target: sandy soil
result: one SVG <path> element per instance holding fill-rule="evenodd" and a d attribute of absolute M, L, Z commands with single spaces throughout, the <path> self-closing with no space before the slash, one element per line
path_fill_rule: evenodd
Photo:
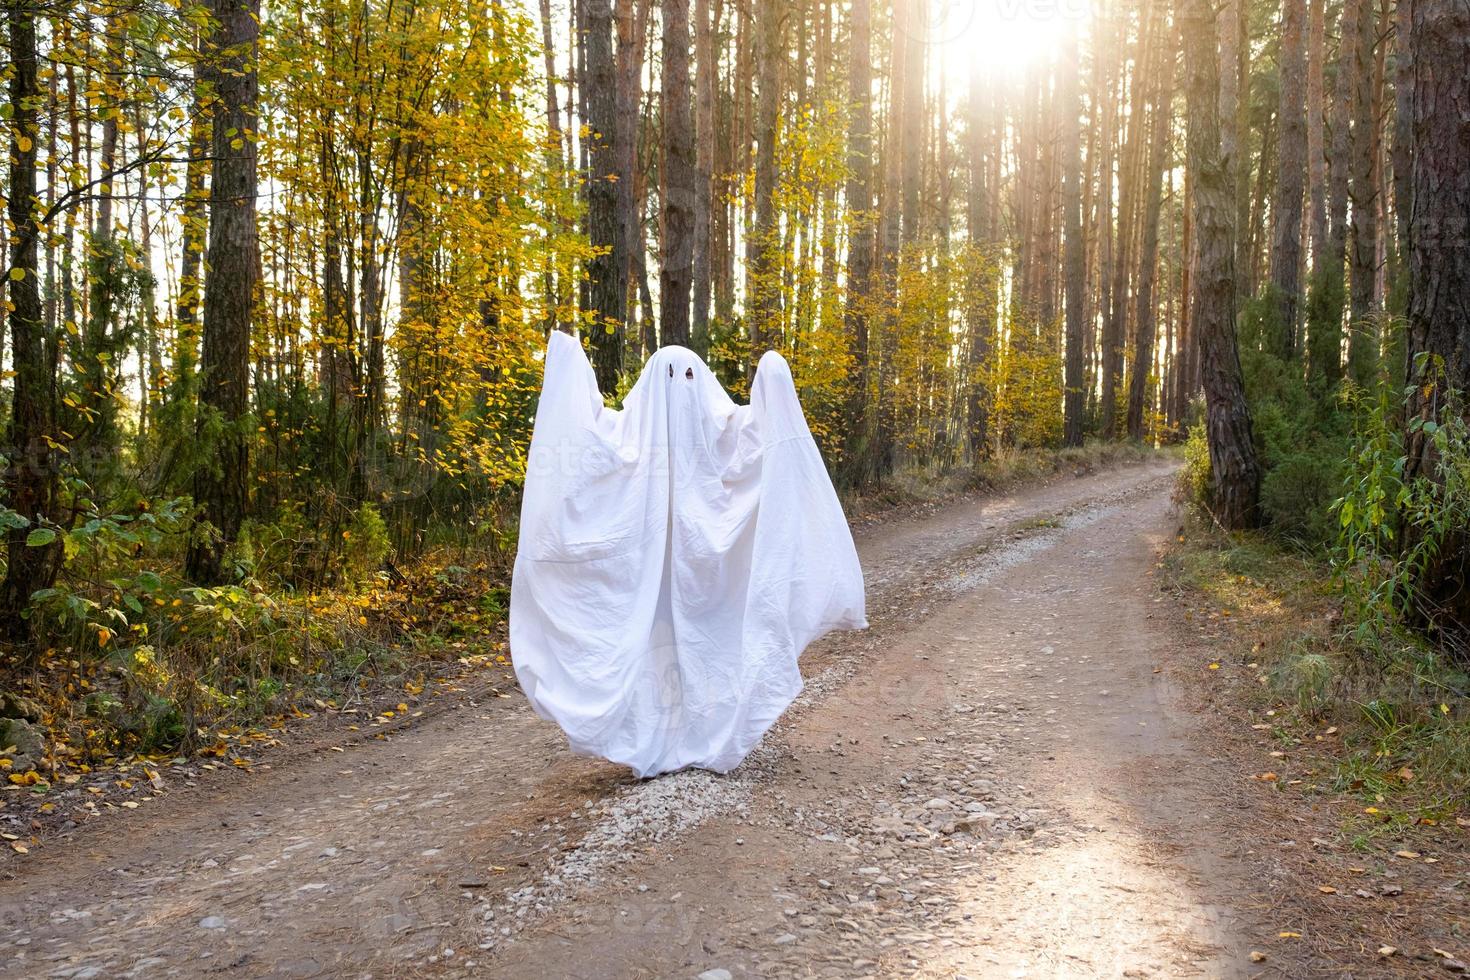
<path fill-rule="evenodd" d="M 28 861 L 0 886 L 0 975 L 45 977 L 699 977 L 1222 977 L 1270 975 L 1274 964 L 1251 962 L 1252 943 L 1271 928 L 1252 907 L 1252 861 L 1231 835 L 1237 773 L 1199 741 L 1166 669 L 1173 643 L 1152 577 L 1160 546 L 1178 522 L 1169 505 L 1170 466 L 1159 463 L 1063 480 L 1011 496 L 958 502 L 933 515 L 888 519 L 859 530 L 872 629 L 827 637 L 803 658 L 808 691 L 740 770 L 727 777 L 691 772 L 639 783 L 615 766 L 569 755 L 556 728 L 535 718 L 520 696 L 475 695 L 382 741 L 333 742 L 338 749 L 292 753 L 283 763 L 83 829 Z"/>

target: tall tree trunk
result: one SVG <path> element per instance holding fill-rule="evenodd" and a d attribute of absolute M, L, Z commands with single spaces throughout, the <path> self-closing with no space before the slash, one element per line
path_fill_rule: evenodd
<path fill-rule="evenodd" d="M 105 63 L 105 85 L 102 101 L 106 110 L 103 114 L 100 153 L 101 181 L 98 185 L 96 223 L 92 233 L 96 240 L 110 240 L 114 233 L 115 176 L 118 170 L 118 153 L 120 138 L 120 124 L 123 117 L 124 57 L 124 32 L 121 25 L 122 11 L 116 7 L 111 9 L 106 18 Z"/>
<path fill-rule="evenodd" d="M 566 164 L 563 154 L 563 131 L 558 100 L 552 14 L 550 0 L 539 0 L 539 5 L 545 78 L 545 103 L 549 138 L 545 155 L 548 172 L 557 174 Z M 545 298 L 545 324 L 548 329 L 557 329 L 561 327 L 560 314 L 561 298 L 551 256 L 545 257 L 542 275 Z"/>
<path fill-rule="evenodd" d="M 715 124 L 715 99 L 719 76 L 718 51 L 715 43 L 723 11 L 723 0 L 715 0 L 711 17 L 711 0 L 695 0 L 696 110 L 696 139 L 694 187 L 692 297 L 693 304 L 691 330 L 694 349 L 703 357 L 708 351 L 712 269 L 711 228 L 714 205 L 712 191 L 716 141 Z"/>
<path fill-rule="evenodd" d="M 751 299 L 751 373 L 762 352 L 780 345 L 781 303 L 780 258 L 781 247 L 775 199 L 776 173 L 776 143 L 779 127 L 781 91 L 785 50 L 783 38 L 787 5 L 781 0 L 757 0 L 760 13 L 758 17 L 756 135 L 757 144 L 754 181 L 755 222 L 748 244 Z"/>
<path fill-rule="evenodd" d="M 660 279 L 660 323 L 661 343 L 688 346 L 690 338 L 690 303 L 692 283 L 696 189 L 696 178 L 693 117 L 690 97 L 688 0 L 664 0 L 661 9 L 662 31 L 662 159 L 660 168 L 662 212 Z"/>
<path fill-rule="evenodd" d="M 1180 34 L 1192 47 L 1186 52 L 1188 133 L 1186 162 L 1193 181 L 1193 221 L 1197 244 L 1197 267 L 1193 282 L 1194 320 L 1201 355 L 1200 368 L 1206 399 L 1206 431 L 1212 470 L 1211 505 L 1217 519 L 1227 528 L 1249 527 L 1257 523 L 1260 471 L 1255 455 L 1249 409 L 1246 402 L 1235 332 L 1234 251 L 1232 237 L 1234 206 L 1228 176 L 1221 162 L 1219 135 L 1219 61 L 1215 43 L 1214 14 L 1209 0 L 1181 0 Z"/>
<path fill-rule="evenodd" d="M 1341 379 L 1342 339 L 1342 316 L 1345 299 L 1345 263 L 1349 190 L 1351 95 L 1354 86 L 1351 36 L 1356 34 L 1357 6 L 1350 0 L 1344 4 L 1340 24 L 1343 41 L 1339 44 L 1336 70 L 1333 77 L 1327 158 L 1328 168 L 1326 194 L 1326 237 L 1319 247 L 1314 239 L 1312 290 L 1309 315 L 1309 377 L 1317 388 L 1326 391 Z"/>
<path fill-rule="evenodd" d="M 47 353 L 38 265 L 38 226 L 34 214 L 37 182 L 38 107 L 40 100 L 35 6 L 13 3 L 7 9 L 9 52 L 10 165 L 7 204 L 11 228 L 8 283 L 13 383 L 4 480 L 8 506 L 30 526 L 11 526 L 6 530 L 7 568 L 0 590 L 0 633 L 17 644 L 29 639 L 32 621 L 22 616 L 34 591 L 50 586 L 60 561 L 60 541 L 27 545 L 28 536 L 55 521 L 59 479 L 55 441 L 55 368 Z"/>
<path fill-rule="evenodd" d="M 162 363 L 156 303 L 156 281 L 153 264 L 153 222 L 147 205 L 151 186 L 147 167 L 138 171 L 138 195 L 143 204 L 139 208 L 139 241 L 144 275 L 140 287 L 139 343 L 141 400 L 139 418 L 140 433 L 146 433 L 151 429 L 157 409 L 156 401 L 161 397 L 160 380 L 162 376 Z M 144 106 L 140 102 L 135 108 L 135 126 L 139 159 L 148 155 L 147 131 Z"/>
<path fill-rule="evenodd" d="M 1147 434 L 1148 383 L 1153 369 L 1156 323 L 1154 287 L 1156 278 L 1163 176 L 1171 139 L 1173 88 L 1176 63 L 1175 47 L 1171 39 L 1161 39 L 1162 54 L 1153 92 L 1152 131 L 1145 177 L 1146 181 L 1136 298 L 1134 359 L 1129 392 L 1127 427 L 1131 438 L 1142 440 Z"/>
<path fill-rule="evenodd" d="M 1086 364 L 1086 413 L 1098 409 L 1101 368 L 1097 320 L 1107 318 L 1111 309 L 1111 274 L 1115 241 L 1114 202 L 1114 185 L 1115 137 L 1118 129 L 1119 103 L 1117 75 L 1123 59 L 1123 26 L 1111 26 L 1104 19 L 1098 34 L 1099 59 L 1097 101 L 1100 120 L 1098 163 L 1094 174 L 1098 189 L 1093 224 L 1093 235 L 1096 239 L 1095 284 L 1095 303 L 1088 313 L 1085 330 Z M 1111 13 L 1111 5 L 1104 5 L 1099 15 L 1119 23 L 1127 20 Z"/>
<path fill-rule="evenodd" d="M 1186 166 L 1183 184 L 1183 201 L 1181 227 L 1179 335 L 1177 349 L 1178 366 L 1176 372 L 1174 391 L 1174 418 L 1182 427 L 1187 418 L 1189 403 L 1197 390 L 1197 341 L 1193 328 L 1192 284 L 1196 253 L 1193 231 L 1193 197 L 1191 176 Z M 1187 56 L 1189 49 L 1186 43 L 1183 49 Z"/>
<path fill-rule="evenodd" d="M 849 11 L 849 112 L 846 199 L 850 223 L 845 318 L 850 358 L 847 380 L 849 405 L 846 459 L 852 484 L 860 483 L 867 477 L 862 468 L 867 459 L 864 447 L 872 436 L 868 386 L 869 315 L 872 311 L 871 288 L 875 243 L 875 221 L 872 186 L 873 165 L 872 110 L 871 18 L 870 0 L 851 0 Z"/>
<path fill-rule="evenodd" d="M 616 232 L 623 244 L 621 254 L 625 321 L 632 327 L 632 297 L 638 276 L 642 275 L 644 242 L 641 215 L 643 181 L 638 162 L 639 121 L 642 98 L 642 81 L 650 2 L 646 0 L 616 0 L 616 27 L 617 31 L 614 153 L 617 178 L 615 190 Z M 651 322 L 649 311 L 644 309 L 641 314 Z"/>
<path fill-rule="evenodd" d="M 627 282 L 626 239 L 620 232 L 617 183 L 618 169 L 616 134 L 617 84 L 612 37 L 612 0 L 572 0 L 580 5 L 583 55 L 582 96 L 585 100 L 589 170 L 586 181 L 587 227 L 591 245 L 600 251 L 588 263 L 591 348 L 593 363 L 601 391 L 613 392 L 623 365 L 627 311 Z"/>
<path fill-rule="evenodd" d="M 905 45 L 902 76 L 898 83 L 902 88 L 901 116 L 894 122 L 899 136 L 898 152 L 900 157 L 902 205 L 902 240 L 906 245 L 919 238 L 921 178 L 924 149 L 924 88 L 926 47 L 924 35 L 926 0 L 906 0 L 906 14 L 902 32 Z"/>
<path fill-rule="evenodd" d="M 969 190 L 967 223 L 973 263 L 968 282 L 967 323 L 969 334 L 967 391 L 970 456 L 976 462 L 986 454 L 989 440 L 989 392 L 985 376 L 995 332 L 997 265 L 999 258 L 993 246 L 995 234 L 992 203 L 997 191 L 991 179 L 992 165 L 999 152 L 992 139 L 994 119 L 995 78 L 978 59 L 971 67 L 968 114 Z"/>
<path fill-rule="evenodd" d="M 1118 390 L 1123 379 L 1123 353 L 1128 327 L 1129 273 L 1132 266 L 1138 191 L 1141 183 L 1145 145 L 1144 119 L 1145 97 L 1151 83 L 1154 62 L 1157 12 L 1162 0 L 1147 0 L 1142 8 L 1135 69 L 1132 81 L 1127 135 L 1120 163 L 1118 233 L 1114 250 L 1110 305 L 1103 325 L 1102 346 L 1101 430 L 1108 438 L 1117 434 L 1117 404 Z"/>
<path fill-rule="evenodd" d="M 870 352 L 876 347 L 877 357 L 871 360 L 877 398 L 874 437 L 870 453 L 872 471 L 875 476 L 885 475 L 891 469 L 895 427 L 894 360 L 897 346 L 899 257 L 903 231 L 902 219 L 903 161 L 901 126 L 906 88 L 903 80 L 907 47 L 905 31 L 911 0 L 898 0 L 893 4 L 889 67 L 888 106 L 882 152 L 883 177 L 877 246 L 882 315 L 877 325 L 877 344 L 873 344 L 873 332 L 870 328 Z"/>
<path fill-rule="evenodd" d="M 1446 462 L 1435 447 L 1431 424 L 1443 425 L 1451 412 L 1470 423 L 1470 408 L 1464 397 L 1470 390 L 1470 235 L 1470 146 L 1465 127 L 1470 111 L 1470 7 L 1456 0 L 1401 0 L 1401 25 L 1408 27 L 1407 48 L 1413 60 L 1412 89 L 1407 99 L 1411 122 L 1408 131 L 1411 168 L 1408 232 L 1408 304 L 1407 355 L 1410 402 L 1406 416 L 1406 481 L 1422 477 L 1443 481 Z M 1470 630 L 1470 530 L 1461 525 L 1452 529 L 1424 570 L 1419 585 L 1421 605 L 1428 617 L 1463 643 Z"/>
<path fill-rule="evenodd" d="M 190 398 L 198 353 L 199 311 L 203 285 L 202 261 L 208 221 L 208 186 L 210 126 L 202 105 L 203 87 L 211 82 L 207 59 L 201 57 L 196 64 L 189 121 L 189 137 L 180 218 L 182 245 L 176 309 L 177 330 L 173 372 L 175 384 L 173 399 Z"/>
<path fill-rule="evenodd" d="M 1062 163 L 1065 285 L 1064 418 L 1064 444 L 1077 447 L 1082 444 L 1085 404 L 1084 351 L 1084 321 L 1086 310 L 1086 247 L 1082 226 L 1083 217 L 1082 202 L 1083 163 L 1081 158 L 1080 117 L 1083 110 L 1079 82 L 1080 54 L 1075 34 L 1059 65 L 1063 89 L 1059 94 L 1059 115 L 1062 126 L 1058 150 L 1065 155 Z"/>
<path fill-rule="evenodd" d="M 1284 0 L 1280 65 L 1278 168 L 1276 192 L 1271 214 L 1273 237 L 1271 260 L 1274 313 L 1271 324 L 1271 334 L 1264 338 L 1267 350 L 1285 360 L 1295 356 L 1298 314 L 1301 303 L 1302 225 L 1307 149 L 1306 116 L 1306 54 L 1304 36 L 1305 0 Z"/>
<path fill-rule="evenodd" d="M 214 583 L 224 579 L 223 555 L 235 539 L 248 508 L 248 440 L 240 425 L 249 410 L 249 357 L 252 317 L 259 275 L 256 244 L 257 150 L 256 146 L 258 90 L 256 69 L 260 0 L 210 0 L 216 24 L 210 57 L 217 60 L 212 144 L 213 170 L 210 193 L 210 222 L 206 262 L 211 273 L 204 299 L 200 435 L 217 424 L 209 463 L 195 473 L 195 502 L 215 533 L 194 535 L 186 557 L 186 575 L 195 582 Z"/>
<path fill-rule="evenodd" d="M 1266 216 L 1276 168 L 1273 163 L 1277 136 L 1277 112 L 1271 111 L 1264 123 L 1261 138 L 1261 152 L 1258 158 L 1255 176 L 1255 187 L 1246 206 L 1248 222 L 1244 236 L 1247 240 L 1244 249 L 1246 267 L 1238 272 L 1238 277 L 1249 277 L 1250 285 L 1248 290 L 1237 289 L 1237 296 L 1253 296 L 1263 273 L 1262 255 L 1270 256 L 1266 243 Z M 1237 225 L 1236 232 L 1239 238 L 1242 229 Z"/>
<path fill-rule="evenodd" d="M 1324 143 L 1325 128 L 1324 123 L 1325 0 L 1308 0 L 1307 75 L 1306 84 L 1308 193 L 1310 238 L 1313 270 L 1317 269 L 1324 254 L 1328 232 L 1326 161 Z"/>
<path fill-rule="evenodd" d="M 1246 0 L 1223 0 L 1216 21 L 1220 55 L 1219 98 L 1221 141 L 1221 157 L 1235 210 L 1237 231 L 1235 253 L 1237 304 L 1247 298 L 1250 292 L 1248 251 L 1249 237 L 1245 232 L 1249 215 L 1249 196 L 1250 154 L 1243 142 L 1250 98 L 1248 69 L 1249 45 L 1247 35 L 1248 13 Z"/>
<path fill-rule="evenodd" d="M 1393 137 L 1390 152 L 1396 248 L 1399 258 L 1394 292 L 1398 297 L 1398 312 L 1402 312 L 1406 304 L 1407 278 L 1408 219 L 1412 209 L 1412 132 L 1413 52 L 1409 45 L 1411 3 L 1396 3 L 1394 9 L 1394 48 L 1395 72 L 1394 87 L 1395 103 Z"/>
<path fill-rule="evenodd" d="M 1350 156 L 1351 232 L 1349 250 L 1349 374 L 1359 384 L 1369 384 L 1378 367 L 1378 335 L 1374 320 L 1377 268 L 1377 177 L 1378 123 L 1374 93 L 1376 22 L 1373 0 L 1345 0 L 1346 4 L 1358 6 L 1355 14 L 1356 30 L 1352 38 L 1344 37 L 1344 44 L 1351 44 L 1353 87 L 1350 96 L 1353 117 Z"/>

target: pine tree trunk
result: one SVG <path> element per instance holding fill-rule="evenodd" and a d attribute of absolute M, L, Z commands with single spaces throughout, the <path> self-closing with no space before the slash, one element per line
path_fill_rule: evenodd
<path fill-rule="evenodd" d="M 1306 87 L 1308 188 L 1310 238 L 1313 270 L 1318 269 L 1325 254 L 1328 232 L 1324 112 L 1325 14 L 1325 0 L 1308 0 L 1307 74 Z"/>
<path fill-rule="evenodd" d="M 1249 74 L 1248 3 L 1244 0 L 1224 0 L 1216 20 L 1221 65 L 1220 80 L 1220 100 L 1221 154 L 1234 203 L 1236 232 L 1235 259 L 1237 304 L 1243 302 L 1252 292 L 1249 227 L 1250 201 L 1249 193 L 1250 155 L 1248 143 L 1243 144 L 1249 113 Z M 1266 150 L 1263 140 L 1263 161 Z"/>
<path fill-rule="evenodd" d="M 1265 343 L 1268 351 L 1285 360 L 1295 356 L 1298 315 L 1301 302 L 1302 224 L 1307 152 L 1306 113 L 1306 54 L 1304 36 L 1305 0 L 1284 0 L 1280 66 L 1278 167 L 1276 191 L 1272 209 L 1273 240 L 1271 258 L 1274 314 Z"/>
<path fill-rule="evenodd" d="M 54 521 L 59 487 L 55 446 L 55 369 L 47 354 L 38 265 L 38 228 L 33 211 L 37 185 L 38 104 L 40 100 L 35 7 L 14 3 L 7 9 L 9 52 L 10 165 L 7 204 L 11 229 L 8 278 L 11 345 L 12 395 L 4 478 L 7 506 L 30 525 L 7 528 L 7 568 L 0 590 L 0 634 L 18 644 L 30 637 L 31 620 L 22 617 L 33 592 L 51 585 L 60 560 L 60 542 L 31 546 L 26 540 L 33 531 Z"/>
<path fill-rule="evenodd" d="M 967 322 L 969 334 L 967 394 L 970 457 L 975 462 L 987 455 L 989 439 L 989 392 L 984 374 L 989 362 L 995 329 L 997 264 L 999 258 L 993 246 L 995 231 L 992 218 L 995 189 L 991 176 L 992 161 L 999 155 L 992 139 L 995 77 L 986 75 L 985 67 L 978 61 L 971 66 L 968 114 L 969 191 L 967 224 L 973 264 L 968 283 Z"/>
<path fill-rule="evenodd" d="M 660 273 L 660 343 L 687 346 L 690 341 L 690 303 L 693 274 L 696 179 L 693 116 L 690 96 L 688 0 L 664 0 L 661 9 L 662 33 L 662 164 L 660 168 L 662 205 Z"/>
<path fill-rule="evenodd" d="M 1399 256 L 1394 292 L 1401 296 L 1407 291 L 1407 268 L 1408 226 L 1412 197 L 1412 131 L 1413 53 L 1408 43 L 1410 31 L 1409 15 L 1412 11 L 1411 3 L 1396 3 L 1394 11 L 1395 106 L 1393 136 L 1390 152 L 1390 162 L 1392 173 L 1393 209 L 1395 220 L 1396 250 Z"/>
<path fill-rule="evenodd" d="M 258 93 L 256 69 L 260 0 L 212 0 L 211 9 L 217 24 L 210 57 L 217 60 L 212 143 L 213 168 L 209 202 L 210 218 L 206 263 L 211 273 L 204 298 L 200 433 L 219 425 L 209 456 L 213 465 L 200 466 L 195 476 L 195 502 L 214 533 L 195 533 L 186 558 L 186 575 L 195 582 L 211 584 L 225 579 L 224 554 L 236 537 L 248 507 L 248 440 L 240 425 L 249 410 L 249 356 L 252 320 L 259 278 L 256 245 L 257 150 L 256 142 Z"/>
<path fill-rule="evenodd" d="M 617 178 L 615 190 L 615 233 L 622 244 L 619 252 L 625 325 L 629 331 L 625 336 L 635 336 L 632 296 L 636 289 L 636 278 L 642 274 L 644 241 L 641 217 L 642 196 L 639 191 L 642 183 L 638 159 L 639 122 L 642 94 L 642 79 L 648 31 L 649 0 L 616 0 L 615 14 L 617 37 L 613 152 Z M 646 319 L 650 315 L 645 308 L 642 312 Z"/>
<path fill-rule="evenodd" d="M 907 47 L 904 31 L 911 0 L 898 0 L 893 6 L 889 69 L 888 108 L 882 151 L 883 182 L 879 206 L 878 255 L 882 315 L 877 327 L 875 345 L 871 325 L 869 351 L 876 349 L 878 355 L 872 364 L 877 397 L 874 437 L 870 451 L 871 471 L 874 476 L 883 476 L 891 469 L 895 422 L 894 360 L 897 346 L 899 257 L 902 238 L 902 176 L 901 123 L 906 87 L 903 80 Z"/>
<path fill-rule="evenodd" d="M 1197 267 L 1193 282 L 1194 323 L 1200 350 L 1200 371 L 1206 398 L 1206 433 L 1212 468 L 1211 505 L 1217 519 L 1227 528 L 1250 527 L 1257 522 L 1260 471 L 1256 460 L 1235 335 L 1234 251 L 1232 230 L 1234 207 L 1228 175 L 1221 162 L 1219 134 L 1219 64 L 1215 45 L 1214 14 L 1209 0 L 1182 0 L 1179 21 L 1181 35 L 1192 46 L 1186 51 L 1188 136 L 1187 163 L 1193 184 L 1193 222 L 1197 245 Z"/>
<path fill-rule="evenodd" d="M 1147 0 L 1142 10 L 1135 71 L 1132 81 L 1127 135 L 1120 163 L 1118 228 L 1117 241 L 1114 248 L 1110 306 L 1102 329 L 1102 354 L 1101 431 L 1107 437 L 1116 436 L 1118 424 L 1117 399 L 1123 375 L 1123 354 L 1128 325 L 1129 275 L 1132 264 L 1137 215 L 1137 197 L 1142 175 L 1145 140 L 1143 129 L 1145 98 L 1153 69 L 1157 9 L 1161 0 Z"/>
<path fill-rule="evenodd" d="M 1183 426 L 1188 414 L 1189 404 L 1197 390 L 1198 360 L 1198 345 L 1193 326 L 1193 274 L 1197 255 L 1193 232 L 1193 194 L 1191 177 L 1187 168 L 1185 172 L 1181 228 L 1181 255 L 1179 333 L 1177 351 L 1178 362 L 1174 391 L 1174 420 Z"/>
<path fill-rule="evenodd" d="M 1470 247 L 1470 142 L 1465 137 L 1465 122 L 1470 116 L 1470 8 L 1455 0 L 1399 0 L 1407 8 L 1400 22 L 1408 28 L 1407 46 L 1413 60 L 1412 91 L 1408 94 L 1411 201 L 1407 224 L 1409 286 L 1407 328 L 1410 402 L 1406 416 L 1406 481 L 1422 477 L 1443 481 L 1442 460 L 1428 429 L 1430 423 L 1442 426 L 1451 412 L 1470 423 L 1466 394 L 1470 392 Z M 1470 531 L 1461 526 L 1451 529 L 1419 580 L 1420 605 L 1427 617 L 1462 642 L 1470 632 Z"/>
<path fill-rule="evenodd" d="M 1136 298 L 1134 358 L 1129 390 L 1127 429 L 1132 439 L 1143 440 L 1147 434 L 1148 385 L 1153 369 L 1156 323 L 1154 287 L 1156 280 L 1163 174 L 1171 138 L 1173 89 L 1176 58 L 1172 42 L 1161 38 L 1160 44 L 1164 46 L 1153 94 L 1152 129 L 1145 177 L 1146 181 Z"/>
<path fill-rule="evenodd" d="M 585 100 L 589 170 L 585 185 L 587 204 L 586 220 L 590 244 L 600 252 L 588 261 L 588 300 L 592 321 L 588 327 L 595 371 L 601 391 L 613 392 L 623 365 L 627 317 L 627 272 L 626 241 L 618 205 L 617 83 L 612 36 L 612 0 L 573 0 L 580 5 L 583 53 L 582 96 Z"/>
<path fill-rule="evenodd" d="M 723 11 L 723 0 L 715 0 L 712 17 L 710 0 L 695 0 L 696 110 L 695 192 L 693 222 L 692 318 L 691 327 L 693 348 L 702 356 L 708 353 L 712 261 L 711 225 L 714 206 L 712 191 L 716 140 L 715 125 L 715 100 L 719 71 L 715 41 Z"/>
<path fill-rule="evenodd" d="M 850 223 L 845 318 L 850 361 L 847 377 L 849 414 L 845 456 L 853 485 L 865 481 L 866 443 L 872 437 L 868 385 L 869 315 L 872 309 L 871 290 L 876 235 L 872 187 L 873 165 L 872 112 L 871 17 L 870 0 L 851 0 L 849 11 L 849 123 L 848 127 L 846 201 Z"/>
<path fill-rule="evenodd" d="M 757 143 L 754 187 L 755 223 L 748 245 L 752 297 L 750 302 L 752 351 L 749 369 L 753 373 L 756 362 L 764 351 L 779 346 L 781 317 L 780 242 L 775 200 L 776 170 L 776 142 L 778 134 L 783 62 L 785 55 L 783 32 L 786 5 L 780 0 L 757 0 L 760 13 L 758 18 L 756 136 Z"/>
<path fill-rule="evenodd" d="M 902 215 L 902 242 L 907 245 L 919 238 L 921 177 L 924 148 L 924 84 L 926 45 L 924 36 L 925 0 L 907 0 L 907 10 L 902 33 L 905 44 L 904 69 L 901 77 L 902 95 L 900 118 L 895 123 L 900 140 L 898 147 L 901 172 Z"/>
<path fill-rule="evenodd" d="M 207 189 L 210 128 L 202 107 L 203 87 L 210 78 L 207 60 L 201 58 L 196 65 L 189 121 L 189 138 L 180 216 L 182 248 L 176 307 L 177 334 L 173 373 L 176 387 L 172 397 L 183 398 L 190 391 L 198 352 L 198 317 L 203 284 L 202 260 L 208 220 L 208 193 Z"/>
<path fill-rule="evenodd" d="M 1060 65 L 1062 90 L 1059 94 L 1061 130 L 1059 149 L 1064 154 L 1062 203 L 1064 230 L 1065 298 L 1064 403 L 1064 444 L 1077 447 L 1082 444 L 1085 405 L 1084 374 L 1084 321 L 1086 309 L 1086 247 L 1082 227 L 1082 198 L 1083 164 L 1080 154 L 1080 117 L 1083 110 L 1079 82 L 1080 52 L 1074 35 Z"/>
<path fill-rule="evenodd" d="M 1373 92 L 1375 43 L 1377 36 L 1373 0 L 1344 0 L 1349 5 L 1356 6 L 1354 35 L 1343 38 L 1353 61 L 1350 100 L 1353 118 L 1351 135 L 1349 189 L 1351 216 L 1349 247 L 1349 374 L 1359 385 L 1369 383 L 1376 371 L 1378 360 L 1378 334 L 1372 315 L 1375 310 L 1377 266 L 1377 176 L 1375 166 L 1378 144 L 1378 123 Z"/>
<path fill-rule="evenodd" d="M 550 0 L 539 0 L 539 8 L 545 77 L 545 98 L 549 143 L 545 156 L 548 169 L 553 175 L 567 164 L 562 155 L 564 137 L 558 100 L 552 14 Z M 551 255 L 543 260 L 543 282 L 545 309 L 544 325 L 549 329 L 559 329 L 562 325 L 559 315 L 562 301 Z"/>
<path fill-rule="evenodd" d="M 1357 6 L 1352 1 L 1343 4 L 1340 32 L 1344 40 L 1340 43 L 1330 99 L 1326 197 L 1326 238 L 1319 249 L 1314 241 L 1311 309 L 1309 315 L 1309 378 L 1320 391 L 1335 386 L 1342 376 L 1342 317 L 1345 300 L 1345 265 L 1349 192 L 1351 93 L 1355 85 L 1351 37 L 1356 34 Z"/>
<path fill-rule="evenodd" d="M 156 303 L 156 279 L 153 266 L 153 224 L 146 202 L 150 199 L 151 187 L 147 167 L 138 172 L 138 195 L 144 206 L 139 208 L 139 230 L 140 258 L 145 274 L 140 287 L 139 347 L 141 400 L 139 418 L 140 435 L 148 433 L 154 422 L 161 393 L 159 385 L 162 375 L 162 363 Z M 135 107 L 135 129 L 139 160 L 148 154 L 146 119 L 142 103 Z"/>

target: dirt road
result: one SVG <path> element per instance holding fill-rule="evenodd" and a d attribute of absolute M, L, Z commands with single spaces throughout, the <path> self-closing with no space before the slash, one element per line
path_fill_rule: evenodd
<path fill-rule="evenodd" d="M 870 631 L 828 637 L 803 658 L 809 689 L 742 769 L 727 778 L 692 772 L 636 784 L 618 767 L 569 755 L 556 728 L 535 718 L 518 695 L 444 713 L 391 738 L 319 753 L 89 829 L 39 855 L 0 888 L 0 975 L 46 977 L 754 977 L 817 976 L 1028 977 L 1257 975 L 1246 940 L 1257 928 L 1221 896 L 1249 894 L 1248 869 L 1230 851 L 1230 817 L 1215 792 L 1224 775 L 1195 742 L 1159 668 L 1169 637 L 1153 615 L 1160 598 L 1151 581 L 1157 548 L 1171 530 L 1168 465 L 1159 463 L 1061 481 L 1011 497 L 956 503 L 936 515 L 880 522 L 857 532 L 869 590 Z"/>

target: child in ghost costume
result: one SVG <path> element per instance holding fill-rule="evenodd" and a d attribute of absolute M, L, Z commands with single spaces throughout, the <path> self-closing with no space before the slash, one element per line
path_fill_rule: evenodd
<path fill-rule="evenodd" d="M 581 344 L 569 334 L 553 331 L 548 339 L 543 384 L 527 466 L 510 608 L 510 647 L 518 680 L 538 714 L 561 725 L 574 751 L 628 765 L 641 777 L 695 766 L 725 773 L 740 763 L 803 687 L 796 660 L 809 643 L 831 630 L 865 628 L 864 583 L 848 525 L 799 405 L 788 364 L 772 351 L 759 361 L 748 406 L 736 406 L 698 355 L 681 347 L 664 347 L 650 358 L 620 411 L 605 407 Z"/>

